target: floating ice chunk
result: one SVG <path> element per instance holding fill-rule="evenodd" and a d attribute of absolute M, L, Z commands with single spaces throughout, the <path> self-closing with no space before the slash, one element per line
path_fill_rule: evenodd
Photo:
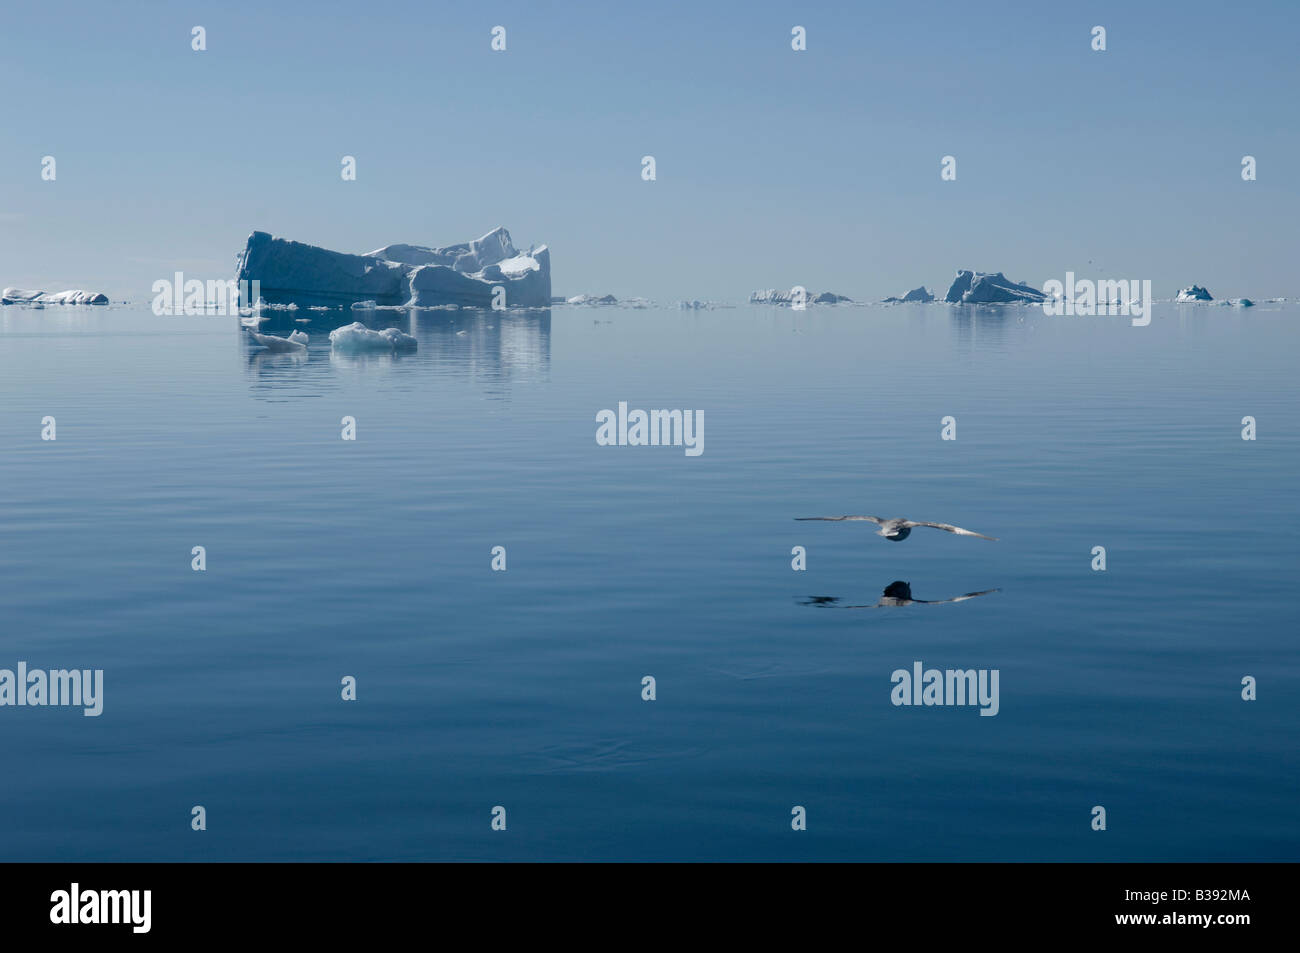
<path fill-rule="evenodd" d="M 566 303 L 572 305 L 603 306 L 616 305 L 619 301 L 614 295 L 608 294 L 601 296 L 586 294 L 581 294 L 567 299 Z"/>
<path fill-rule="evenodd" d="M 350 309 L 354 311 L 373 311 L 378 307 L 378 303 L 373 300 L 365 300 L 363 301 L 353 302 Z"/>
<path fill-rule="evenodd" d="M 1193 285 L 1179 291 L 1175 299 L 1176 302 L 1183 303 L 1201 301 L 1212 301 L 1212 297 L 1206 288 Z"/>
<path fill-rule="evenodd" d="M 355 352 L 360 351 L 380 351 L 413 350 L 417 347 L 417 339 L 394 328 L 388 328 L 378 331 L 368 328 L 360 322 L 355 322 L 349 325 L 331 331 L 329 337 L 332 347 L 341 351 Z"/>
<path fill-rule="evenodd" d="M 307 350 L 308 335 L 300 330 L 295 330 L 286 338 L 259 333 L 245 324 L 244 328 L 253 344 L 265 348 L 270 352 L 275 353 L 301 352 Z"/>

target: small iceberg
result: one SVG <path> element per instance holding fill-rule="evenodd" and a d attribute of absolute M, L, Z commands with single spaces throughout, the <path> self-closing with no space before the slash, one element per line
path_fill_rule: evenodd
<path fill-rule="evenodd" d="M 749 299 L 749 303 L 781 306 L 792 306 L 795 298 L 795 290 L 785 291 L 779 291 L 775 289 L 767 289 L 752 292 Z M 827 304 L 852 303 L 852 298 L 829 292 L 815 293 L 804 290 L 804 300 L 806 304 Z"/>
<path fill-rule="evenodd" d="M 68 290 L 52 293 L 11 288 L 5 288 L 0 294 L 0 304 L 6 305 L 17 304 L 43 305 L 54 304 L 85 305 L 106 305 L 110 303 L 107 295 L 83 290 Z"/>
<path fill-rule="evenodd" d="M 564 303 L 570 305 L 603 306 L 611 306 L 619 303 L 617 298 L 611 294 L 600 296 L 585 294 L 581 294 L 566 299 Z"/>
<path fill-rule="evenodd" d="M 388 328 L 378 331 L 368 328 L 359 321 L 330 331 L 329 339 L 333 348 L 346 352 L 381 351 L 387 352 L 415 350 L 417 346 L 417 339 L 394 328 Z"/>
<path fill-rule="evenodd" d="M 935 301 L 935 296 L 929 292 L 925 286 L 921 286 L 908 292 L 902 298 L 893 296 L 883 299 L 883 303 L 910 303 L 914 302 L 925 303 L 929 303 Z"/>
<path fill-rule="evenodd" d="M 1028 285 L 1014 282 L 1006 278 L 1003 273 L 980 273 L 967 270 L 958 271 L 943 300 L 950 303 L 1040 303 L 1048 299 L 1045 293 Z"/>
<path fill-rule="evenodd" d="M 259 333 L 245 325 L 244 327 L 252 344 L 262 347 L 273 353 L 289 353 L 306 351 L 309 338 L 307 334 L 300 330 L 295 330 L 286 338 Z"/>
<path fill-rule="evenodd" d="M 1214 300 L 1206 288 L 1199 286 L 1193 285 L 1179 291 L 1175 299 L 1177 303 L 1184 303 Z"/>

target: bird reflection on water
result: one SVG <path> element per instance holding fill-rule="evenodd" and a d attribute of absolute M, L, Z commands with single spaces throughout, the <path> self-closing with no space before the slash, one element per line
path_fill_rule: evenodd
<path fill-rule="evenodd" d="M 827 596 L 811 596 L 800 604 L 814 607 L 848 609 L 871 609 L 901 607 L 917 605 L 934 605 L 959 602 L 998 592 L 997 588 L 973 592 L 945 599 L 933 600 L 914 599 L 910 583 L 899 580 L 891 583 L 885 588 L 879 601 L 873 605 L 839 605 L 841 597 Z"/>

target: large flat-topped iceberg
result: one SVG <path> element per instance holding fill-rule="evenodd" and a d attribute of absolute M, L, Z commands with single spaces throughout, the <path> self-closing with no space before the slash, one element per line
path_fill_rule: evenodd
<path fill-rule="evenodd" d="M 253 232 L 238 262 L 237 280 L 259 281 L 262 299 L 273 304 L 345 305 L 362 301 L 413 307 L 456 306 L 482 308 L 549 307 L 551 294 L 549 249 L 544 245 L 521 254 L 513 245 L 507 229 L 499 227 L 474 241 L 439 248 L 404 244 L 389 245 L 365 255 L 348 254 L 271 236 L 264 232 Z"/>
<path fill-rule="evenodd" d="M 0 304 L 6 305 L 15 304 L 80 304 L 105 305 L 110 301 L 105 294 L 79 290 L 69 290 L 51 293 L 41 291 L 6 288 L 0 294 Z"/>
<path fill-rule="evenodd" d="M 951 303 L 1006 303 L 1029 302 L 1037 303 L 1046 300 L 1046 294 L 1030 286 L 1010 281 L 1001 273 L 980 273 L 967 270 L 959 270 L 945 297 L 945 301 Z"/>

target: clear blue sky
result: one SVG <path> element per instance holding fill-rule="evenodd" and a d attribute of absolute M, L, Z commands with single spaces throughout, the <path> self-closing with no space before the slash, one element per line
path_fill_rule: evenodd
<path fill-rule="evenodd" d="M 1081 275 L 1152 278 L 1158 297 L 1197 281 L 1219 296 L 1298 295 L 1300 2 L 1266 2 L 783 2 L 602 3 L 116 2 L 8 4 L 0 72 L 0 285 L 89 288 L 147 301 L 151 282 L 179 268 L 196 277 L 227 277 L 251 229 L 359 253 L 393 242 L 446 245 L 506 224 L 517 243 L 551 245 L 555 292 L 741 299 L 757 287 L 802 285 L 867 298 L 946 284 L 957 266 L 999 271 L 1037 285 L 1070 269 Z M 958 158 L 957 182 L 940 181 L 940 157 Z M 658 181 L 640 180 L 640 156 L 657 157 Z M 1242 155 L 1258 158 L 1258 182 L 1240 180 Z M 342 155 L 358 157 L 357 182 L 339 178 Z M 491 27 L 507 27 L 508 51 L 489 50 Z M 1107 27 L 1108 52 L 1089 49 L 1094 24 Z M 40 181 L 41 156 L 57 158 L 57 182 Z M 794 24 L 808 28 L 808 51 L 789 49 Z M 191 26 L 207 28 L 207 52 L 190 50 Z"/>

